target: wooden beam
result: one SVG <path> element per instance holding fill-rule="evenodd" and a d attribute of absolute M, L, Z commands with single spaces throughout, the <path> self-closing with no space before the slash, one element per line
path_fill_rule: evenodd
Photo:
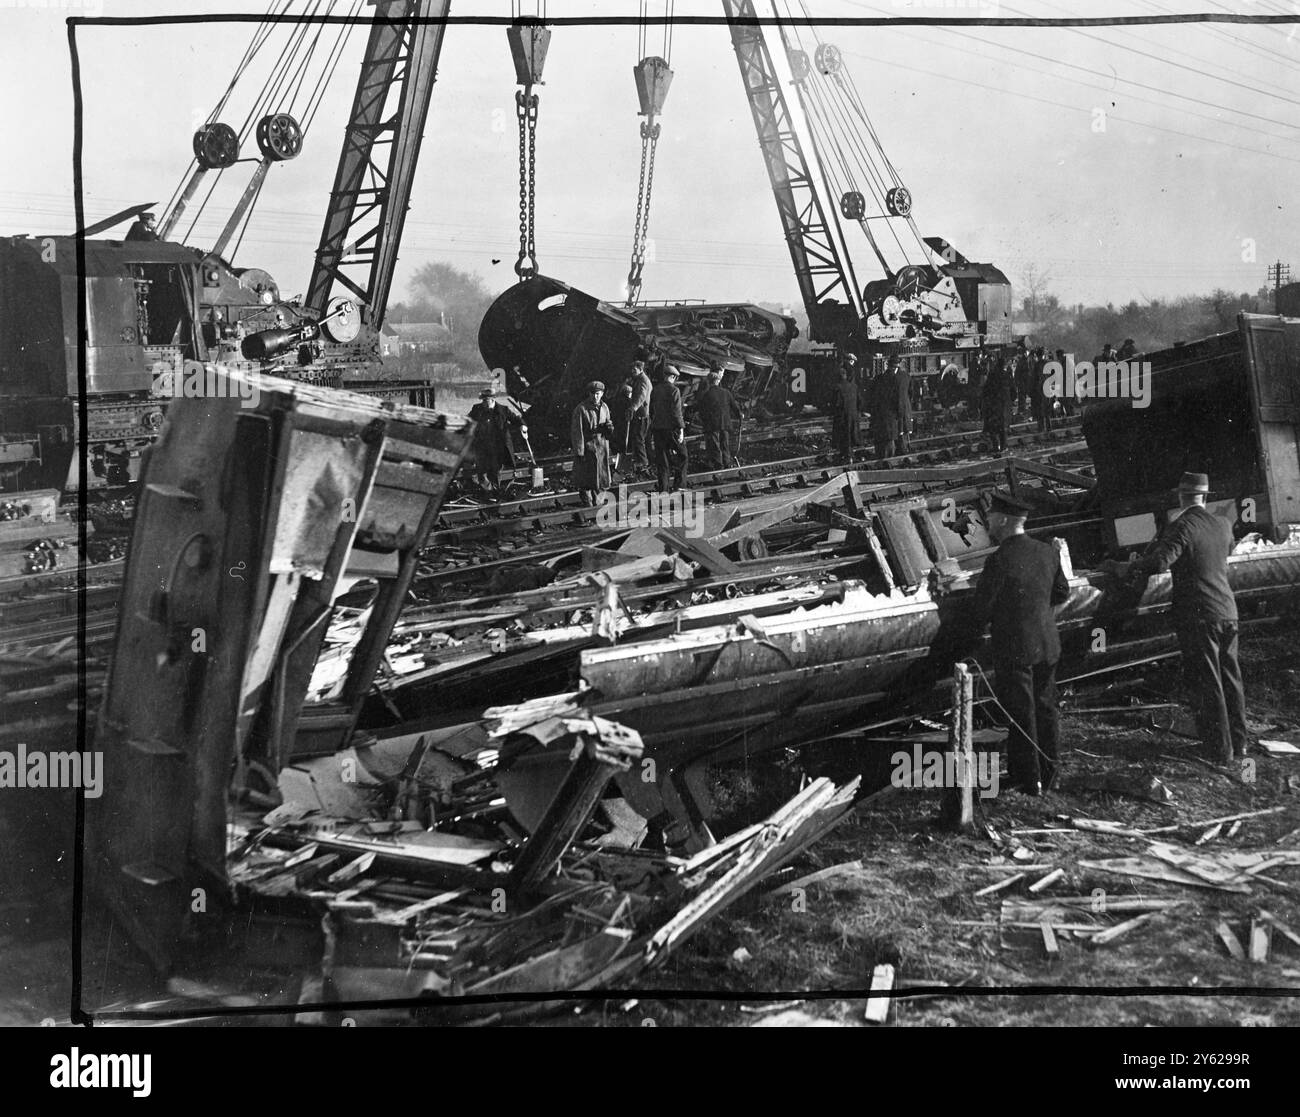
<path fill-rule="evenodd" d="M 844 484 L 844 474 L 840 474 L 821 485 L 808 490 L 775 508 L 756 516 L 744 523 L 709 540 L 712 545 L 720 551 L 744 538 L 752 537 L 766 528 L 795 517 L 808 505 L 840 492 Z"/>
<path fill-rule="evenodd" d="M 706 539 L 689 539 L 681 532 L 672 528 L 662 528 L 655 532 L 657 537 L 686 558 L 702 565 L 710 574 L 717 575 L 733 574 L 740 570 L 739 566 L 725 556 Z"/>
<path fill-rule="evenodd" d="M 1246 957 L 1245 951 L 1239 939 L 1224 920 L 1220 920 L 1215 931 L 1232 958 L 1237 961 L 1244 961 Z"/>

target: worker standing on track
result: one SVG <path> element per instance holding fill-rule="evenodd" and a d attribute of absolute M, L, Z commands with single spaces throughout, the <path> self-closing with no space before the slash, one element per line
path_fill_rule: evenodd
<path fill-rule="evenodd" d="M 1045 370 L 1048 363 L 1048 356 L 1045 348 L 1039 347 L 1034 353 L 1031 366 L 1031 413 L 1037 424 L 1037 430 L 1041 433 L 1050 432 L 1053 400 L 1047 393 L 1048 376 Z"/>
<path fill-rule="evenodd" d="M 670 492 L 686 488 L 685 480 L 688 464 L 688 458 L 684 439 L 685 433 L 682 401 L 676 382 L 679 373 L 675 366 L 665 364 L 663 374 L 663 379 L 652 388 L 649 404 L 649 416 L 657 476 L 657 492 Z"/>
<path fill-rule="evenodd" d="M 605 387 L 601 381 L 592 381 L 587 386 L 587 395 L 573 410 L 571 422 L 571 438 L 574 456 L 572 479 L 573 486 L 579 492 L 583 506 L 595 505 L 599 493 L 608 490 L 612 483 L 609 441 L 613 433 L 613 426 L 608 408 L 602 403 Z"/>
<path fill-rule="evenodd" d="M 652 387 L 643 358 L 634 359 L 631 379 L 632 391 L 627 451 L 631 459 L 632 467 L 634 471 L 647 471 L 650 463 L 646 444 L 649 426 L 649 404 Z"/>
<path fill-rule="evenodd" d="M 1237 658 L 1238 612 L 1228 576 L 1228 561 L 1233 537 L 1229 521 L 1210 512 L 1204 504 L 1210 492 L 1208 476 L 1204 473 L 1184 472 L 1177 488 L 1180 510 L 1144 555 L 1130 563 L 1104 562 L 1101 568 L 1123 579 L 1135 579 L 1172 570 L 1172 611 L 1182 658 L 1184 678 L 1194 703 L 1198 732 L 1210 762 L 1229 767 L 1247 757 L 1248 741 L 1243 680 Z"/>
<path fill-rule="evenodd" d="M 628 453 L 631 430 L 631 406 L 634 390 L 631 381 L 625 381 L 615 394 L 610 408 L 614 434 L 611 439 L 611 467 L 613 471 L 619 471 L 622 457 Z"/>
<path fill-rule="evenodd" d="M 1068 419 L 1074 415 L 1075 403 L 1073 394 L 1065 393 L 1060 398 L 1063 418 Z M 1066 352 L 1062 349 L 1056 349 L 1055 354 L 1055 361 L 1063 371 L 1066 367 Z"/>
<path fill-rule="evenodd" d="M 875 445 L 877 459 L 882 461 L 894 455 L 899 428 L 899 396 L 896 377 L 889 371 L 881 369 L 871 378 L 869 394 L 870 409 L 869 430 Z"/>
<path fill-rule="evenodd" d="M 508 408 L 497 405 L 493 388 L 485 388 L 480 393 L 480 401 L 471 408 L 468 417 L 476 423 L 472 447 L 475 479 L 480 487 L 500 501 L 502 497 L 500 474 L 501 469 L 515 467 L 513 433 L 516 429 L 522 437 L 527 435 L 527 430 L 520 417 Z"/>
<path fill-rule="evenodd" d="M 1009 721 L 1008 762 L 1010 785 L 1032 796 L 1053 789 L 1057 777 L 1059 722 L 1055 677 L 1061 647 L 1053 610 L 1068 599 L 1069 589 L 1056 547 L 1025 535 L 1024 524 L 1031 506 L 1009 494 L 995 493 L 989 517 L 990 534 L 1000 543 L 997 551 L 987 559 L 974 590 L 974 615 L 981 630 L 990 623 L 995 695 Z"/>
<path fill-rule="evenodd" d="M 1007 449 L 1007 433 L 1013 417 L 1013 388 L 1010 371 L 1001 359 L 995 359 L 982 389 L 982 408 L 985 432 L 989 435 L 992 451 L 1000 453 Z"/>
<path fill-rule="evenodd" d="M 891 356 L 888 362 L 888 371 L 894 381 L 897 394 L 898 427 L 897 448 L 898 453 L 907 453 L 910 448 L 910 435 L 912 427 L 911 377 L 898 356 Z"/>
<path fill-rule="evenodd" d="M 705 453 L 705 468 L 711 470 L 729 469 L 737 464 L 734 450 L 736 429 L 743 418 L 740 407 L 731 392 L 722 386 L 723 370 L 713 365 L 708 374 L 709 385 L 694 399 L 703 430 Z"/>
<path fill-rule="evenodd" d="M 857 384 L 855 374 L 855 364 L 850 357 L 840 368 L 831 407 L 833 444 L 836 457 L 845 464 L 851 464 L 854 447 L 860 446 L 860 417 Z"/>

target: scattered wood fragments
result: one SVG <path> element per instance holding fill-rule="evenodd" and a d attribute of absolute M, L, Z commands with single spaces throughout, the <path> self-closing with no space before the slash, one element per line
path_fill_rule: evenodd
<path fill-rule="evenodd" d="M 1265 921 L 1257 918 L 1251 921 L 1249 939 L 1249 956 L 1252 964 L 1264 964 L 1268 959 L 1271 943 L 1271 925 Z"/>
<path fill-rule="evenodd" d="M 1064 877 L 1065 873 L 1064 868 L 1056 868 L 1042 877 L 1027 888 L 1030 893 L 1038 893 L 1044 890 Z"/>
<path fill-rule="evenodd" d="M 1201 835 L 1193 844 L 1199 846 L 1203 845 L 1217 838 L 1222 831 L 1223 823 L 1217 823 L 1205 831 Z"/>
<path fill-rule="evenodd" d="M 1245 961 L 1246 953 L 1239 939 L 1231 929 L 1226 921 L 1220 920 L 1216 928 L 1216 933 L 1232 958 L 1237 961 Z"/>
<path fill-rule="evenodd" d="M 1089 944 L 1094 947 L 1104 946 L 1116 941 L 1156 918 L 1159 912 L 1149 912 L 1135 917 L 1114 926 L 1091 937 Z"/>
<path fill-rule="evenodd" d="M 1060 961 L 1060 952 L 1056 935 L 1050 920 L 1044 919 L 1040 924 L 1044 950 L 1050 965 Z"/>

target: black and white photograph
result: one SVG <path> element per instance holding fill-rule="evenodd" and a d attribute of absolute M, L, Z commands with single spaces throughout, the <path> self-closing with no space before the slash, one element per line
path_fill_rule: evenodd
<path fill-rule="evenodd" d="M 0 0 L 0 962 L 0 1025 L 50 1029 L 36 1082 L 150 1094 L 147 1052 L 158 1028 L 869 1028 L 868 1051 L 907 1027 L 988 1031 L 1088 1028 L 1109 1047 L 1088 1064 L 1080 1096 L 1241 1092 L 1288 1067 L 1261 1054 L 1264 1030 L 1300 1025 L 1300 229 L 1300 4 L 1285 0 Z"/>

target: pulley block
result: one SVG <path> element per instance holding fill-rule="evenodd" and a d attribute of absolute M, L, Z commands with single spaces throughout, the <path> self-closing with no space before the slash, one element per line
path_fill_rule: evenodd
<path fill-rule="evenodd" d="M 507 28 L 508 41 L 515 69 L 517 84 L 524 86 L 542 84 L 543 69 L 551 34 L 550 29 L 539 24 L 516 24 Z"/>
<path fill-rule="evenodd" d="M 673 73 L 664 59 L 656 56 L 650 56 L 643 59 L 633 67 L 635 85 L 640 106 L 640 116 L 653 116 L 661 113 L 672 81 Z"/>
<path fill-rule="evenodd" d="M 807 53 L 797 49 L 788 51 L 788 60 L 793 80 L 797 84 L 801 84 L 807 79 L 811 71 L 811 65 Z"/>
<path fill-rule="evenodd" d="M 231 126 L 223 123 L 214 123 L 205 125 L 193 134 L 193 149 L 195 157 L 201 167 L 206 170 L 225 168 L 235 163 L 239 156 L 239 142 L 237 134 Z"/>
<path fill-rule="evenodd" d="M 829 76 L 835 74 L 842 68 L 842 56 L 838 47 L 829 43 L 821 43 L 816 49 L 814 56 L 814 61 L 820 73 Z"/>
<path fill-rule="evenodd" d="M 862 220 L 866 214 L 865 196 L 859 191 L 848 191 L 843 194 L 840 200 L 840 207 L 842 215 L 849 220 Z"/>
<path fill-rule="evenodd" d="M 286 113 L 275 113 L 263 117 L 257 124 L 256 137 L 259 148 L 265 157 L 274 161 L 284 161 L 294 158 L 301 152 L 303 141 L 302 129 L 294 117 Z"/>
<path fill-rule="evenodd" d="M 884 197 L 887 210 L 892 216 L 901 217 L 906 217 L 910 215 L 912 208 L 912 198 L 909 190 L 901 185 L 889 189 Z"/>

